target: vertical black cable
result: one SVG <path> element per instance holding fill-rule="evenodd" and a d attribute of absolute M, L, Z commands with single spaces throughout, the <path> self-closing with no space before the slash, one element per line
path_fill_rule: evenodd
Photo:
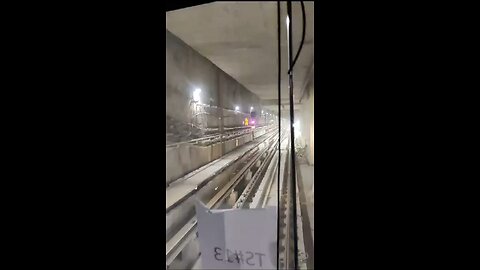
<path fill-rule="evenodd" d="M 305 39 L 306 23 L 305 9 L 303 1 L 300 1 L 301 5 L 302 15 L 303 28 L 302 29 L 302 37 L 299 48 L 297 51 L 296 55 L 290 68 L 289 67 L 289 72 L 292 70 L 298 58 L 303 47 L 304 41 Z"/>
<path fill-rule="evenodd" d="M 289 78 L 289 86 L 290 108 L 290 129 L 291 139 L 290 143 L 291 147 L 291 182 L 292 188 L 291 190 L 293 207 L 292 211 L 293 215 L 293 225 L 294 247 L 294 269 L 298 269 L 298 245 L 297 226 L 296 191 L 296 181 L 295 158 L 294 131 L 293 125 L 294 123 L 294 111 L 293 88 L 293 71 L 291 70 L 292 64 L 292 21 L 293 23 L 291 1 L 287 1 L 287 12 L 289 21 L 288 26 L 288 44 Z"/>
<path fill-rule="evenodd" d="M 281 138 L 281 34 L 280 5 L 280 1 L 277 1 L 277 33 L 278 41 L 277 39 L 278 45 L 278 137 L 278 153 L 277 186 L 277 269 L 280 269 L 279 265 L 280 257 L 279 259 L 280 249 L 280 241 L 279 237 L 280 233 L 280 205 L 281 207 L 280 198 L 281 194 L 280 193 L 280 176 L 281 154 L 281 144 L 280 146 L 281 141 L 280 136 Z"/>

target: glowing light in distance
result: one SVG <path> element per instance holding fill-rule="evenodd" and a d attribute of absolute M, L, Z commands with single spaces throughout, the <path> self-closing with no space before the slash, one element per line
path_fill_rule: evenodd
<path fill-rule="evenodd" d="M 239 106 L 236 106 L 235 109 L 235 111 L 239 111 Z"/>
<path fill-rule="evenodd" d="M 301 136 L 300 125 L 299 121 L 297 120 L 293 125 L 294 128 L 295 138 L 297 138 Z"/>
<path fill-rule="evenodd" d="M 194 92 L 193 93 L 193 99 L 195 102 L 199 102 L 200 100 L 200 96 L 201 90 L 200 88 L 196 88 Z"/>

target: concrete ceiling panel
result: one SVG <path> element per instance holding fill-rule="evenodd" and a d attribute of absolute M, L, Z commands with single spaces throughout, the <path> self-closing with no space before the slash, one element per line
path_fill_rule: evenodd
<path fill-rule="evenodd" d="M 167 29 L 257 95 L 262 99 L 277 99 L 277 27 L 276 2 L 215 2 L 208 4 L 167 12 Z M 309 71 L 313 63 L 313 23 L 314 17 L 313 2 L 305 2 L 307 28 L 304 46 L 294 69 L 294 92 L 296 102 L 300 98 L 305 82 L 310 75 Z M 300 2 L 293 2 L 293 54 L 297 50 L 300 43 L 302 30 L 302 19 Z M 287 97 L 288 91 L 287 62 L 287 47 L 285 19 L 282 19 L 282 81 L 282 97 Z M 282 18 L 286 18 L 286 5 L 283 1 L 282 10 Z"/>

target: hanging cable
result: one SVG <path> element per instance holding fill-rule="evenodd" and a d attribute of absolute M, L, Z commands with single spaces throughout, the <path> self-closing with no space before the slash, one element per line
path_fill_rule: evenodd
<path fill-rule="evenodd" d="M 302 31 L 302 37 L 299 49 L 298 50 L 291 66 L 288 71 L 289 74 L 292 70 L 296 62 L 301 51 L 303 47 L 305 37 L 306 27 L 306 19 L 304 3 L 303 1 L 300 1 L 301 5 L 302 13 L 303 26 Z"/>
<path fill-rule="evenodd" d="M 293 92 L 292 51 L 292 24 L 293 20 L 292 13 L 291 1 L 287 1 L 288 31 L 288 47 L 289 73 L 289 90 L 290 112 L 290 127 L 291 163 L 291 189 L 292 211 L 293 232 L 294 248 L 294 269 L 298 269 L 298 250 L 297 219 L 296 182 L 295 154 L 294 135 L 294 131 L 293 127 L 294 123 L 294 107 Z"/>
<path fill-rule="evenodd" d="M 280 241 L 279 237 L 280 233 L 280 205 L 281 207 L 280 198 L 280 176 L 281 154 L 281 147 L 280 143 L 281 131 L 281 34 L 280 5 L 280 1 L 277 1 L 277 34 L 278 40 L 277 38 L 278 52 L 278 153 L 277 186 L 277 269 L 280 269 L 279 265 Z"/>

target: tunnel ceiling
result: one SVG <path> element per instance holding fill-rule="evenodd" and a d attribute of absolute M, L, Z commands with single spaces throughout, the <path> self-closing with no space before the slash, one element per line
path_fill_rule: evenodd
<path fill-rule="evenodd" d="M 248 89 L 256 94 L 270 107 L 275 110 L 276 105 L 271 105 L 273 100 L 277 99 L 277 9 L 276 2 L 216 2 L 168 12 L 167 13 L 167 29 L 242 84 Z M 313 2 L 305 2 L 306 16 L 306 32 L 304 46 L 294 69 L 294 98 L 296 103 L 300 99 L 309 76 L 313 76 Z M 286 1 L 282 6 L 281 32 L 282 60 L 282 100 L 288 97 L 287 57 L 286 14 Z M 302 16 L 300 3 L 295 1 L 292 5 L 293 15 L 293 54 L 295 54 L 300 44 L 302 32 Z"/>

